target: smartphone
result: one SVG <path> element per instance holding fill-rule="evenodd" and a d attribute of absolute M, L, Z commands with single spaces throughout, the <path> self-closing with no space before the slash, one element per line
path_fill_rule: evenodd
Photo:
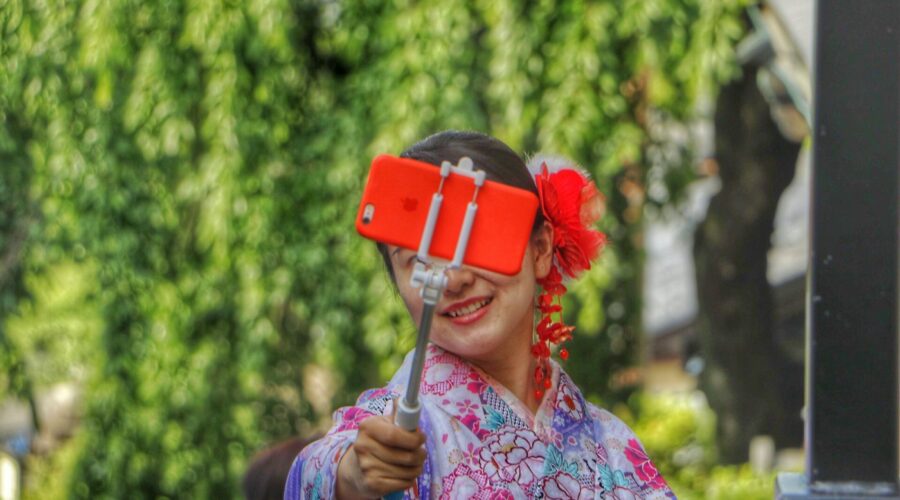
<path fill-rule="evenodd" d="M 440 168 L 421 161 L 380 154 L 373 160 L 356 219 L 356 228 L 362 236 L 376 241 L 417 251 L 419 246 L 433 196 L 438 190 L 441 181 Z M 532 192 L 489 180 L 480 189 L 476 201 L 478 207 L 463 263 L 472 266 L 507 275 L 515 275 L 520 271 L 526 247 L 529 242 L 539 200 Z M 452 260 L 468 203 L 472 200 L 475 188 L 474 179 L 451 172 L 442 189 L 443 200 L 428 255 L 449 261 Z"/>

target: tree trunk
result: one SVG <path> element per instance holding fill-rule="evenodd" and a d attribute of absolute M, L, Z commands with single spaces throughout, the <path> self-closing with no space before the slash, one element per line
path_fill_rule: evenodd
<path fill-rule="evenodd" d="M 715 119 L 715 154 L 720 167 L 721 190 L 711 201 L 706 219 L 696 232 L 694 250 L 700 311 L 698 329 L 700 344 L 706 363 L 700 382 L 717 417 L 717 437 L 721 462 L 728 463 L 747 461 L 750 438 L 759 434 L 774 435 L 779 446 L 799 419 L 798 408 L 785 407 L 781 381 L 787 363 L 775 340 L 773 295 L 766 277 L 767 259 L 777 202 L 794 175 L 799 146 L 783 138 L 771 117 L 769 107 L 756 85 L 757 67 L 746 66 L 742 77 L 723 87 L 718 98 Z"/>

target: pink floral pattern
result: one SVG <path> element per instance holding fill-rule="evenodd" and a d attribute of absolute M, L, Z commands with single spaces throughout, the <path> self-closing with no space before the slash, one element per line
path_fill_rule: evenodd
<path fill-rule="evenodd" d="M 640 479 L 648 484 L 652 489 L 657 490 L 668 488 L 666 483 L 656 468 L 652 463 L 636 439 L 630 439 L 624 453 L 633 466 L 636 474 Z"/>
<path fill-rule="evenodd" d="M 480 450 L 471 442 L 467 444 L 465 449 L 455 449 L 450 451 L 450 462 L 455 464 L 460 463 L 467 463 L 471 465 L 477 465 L 477 456 Z"/>
<path fill-rule="evenodd" d="M 374 415 L 373 413 L 362 408 L 358 407 L 349 407 L 343 414 L 337 427 L 335 432 L 341 432 L 358 429 L 360 423 L 364 420 Z"/>
<path fill-rule="evenodd" d="M 553 476 L 547 477 L 542 484 L 542 489 L 546 499 L 573 500 L 586 500 L 593 499 L 594 495 L 591 489 L 585 487 L 574 477 L 566 473 L 559 473 Z"/>
<path fill-rule="evenodd" d="M 472 402 L 470 399 L 467 398 L 462 401 L 455 402 L 455 404 L 458 409 L 460 414 L 466 414 L 473 413 L 479 409 L 479 405 Z"/>
<path fill-rule="evenodd" d="M 516 482 L 526 488 L 530 486 L 541 473 L 544 463 L 545 446 L 534 433 L 523 429 L 516 429 L 505 426 L 496 432 L 490 433 L 484 441 L 479 456 L 481 467 L 492 481 Z"/>
<path fill-rule="evenodd" d="M 583 418 L 582 406 L 580 403 L 581 398 L 575 394 L 575 387 L 569 383 L 562 383 L 559 388 L 557 398 L 557 408 L 569 418 L 576 421 Z M 570 382 L 568 379 L 564 382 Z"/>
<path fill-rule="evenodd" d="M 489 431 L 486 429 L 482 429 L 481 426 L 482 419 L 477 415 L 470 413 L 463 416 L 459 421 L 468 428 L 477 436 L 482 439 L 488 435 Z"/>
<path fill-rule="evenodd" d="M 404 498 L 474 498 L 484 500 L 505 500 L 535 497 L 577 499 L 598 498 L 624 500 L 634 498 L 653 500 L 670 499 L 674 496 L 630 429 L 611 413 L 586 403 L 579 390 L 554 362 L 550 364 L 553 383 L 537 412 L 533 414 L 507 390 L 456 356 L 431 345 L 427 353 L 423 378 L 421 430 L 426 434 L 427 463 L 415 489 L 405 492 Z M 405 391 L 411 355 L 386 388 L 365 392 L 355 406 L 335 411 L 335 423 L 328 435 L 304 449 L 293 465 L 286 487 L 285 499 L 332 497 L 337 468 L 343 455 L 355 439 L 359 424 L 365 418 L 390 412 L 391 399 Z"/>
<path fill-rule="evenodd" d="M 599 464 L 604 464 L 608 463 L 608 454 L 606 448 L 602 444 L 598 443 L 596 445 L 596 454 Z"/>
<path fill-rule="evenodd" d="M 443 490 L 440 499 L 451 499 L 472 498 L 482 500 L 514 500 L 514 495 L 509 490 L 501 487 L 496 487 L 482 470 L 471 467 L 467 464 L 460 464 L 450 474 L 443 478 Z"/>
<path fill-rule="evenodd" d="M 543 438 L 546 443 L 554 445 L 558 449 L 563 449 L 563 434 L 556 430 L 552 428 L 547 428 L 545 434 Z"/>
<path fill-rule="evenodd" d="M 430 344 L 426 358 L 422 377 L 421 392 L 424 395 L 442 396 L 456 387 L 467 382 L 472 368 L 460 358 Z"/>
<path fill-rule="evenodd" d="M 468 376 L 468 381 L 467 386 L 468 391 L 473 394 L 480 395 L 488 386 L 484 379 L 475 371 L 471 371 Z"/>

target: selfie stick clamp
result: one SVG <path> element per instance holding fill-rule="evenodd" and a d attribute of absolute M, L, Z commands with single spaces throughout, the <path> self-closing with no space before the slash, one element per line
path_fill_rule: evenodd
<path fill-rule="evenodd" d="M 412 430 L 417 429 L 421 407 L 419 396 L 419 390 L 428 340 L 436 306 L 444 290 L 448 284 L 446 269 L 457 269 L 461 267 L 478 207 L 476 201 L 487 175 L 482 170 L 474 171 L 472 159 L 463 156 L 456 166 L 447 161 L 442 162 L 440 169 L 441 179 L 437 192 L 433 195 L 426 222 L 417 253 L 417 262 L 414 267 L 410 283 L 415 288 L 420 288 L 420 295 L 423 299 L 424 305 L 405 397 L 398 398 L 395 423 L 403 429 Z M 451 173 L 463 175 L 474 179 L 475 189 L 472 200 L 468 203 L 464 220 L 459 235 L 453 259 L 448 266 L 432 266 L 428 253 L 443 199 L 442 191 L 446 180 Z"/>

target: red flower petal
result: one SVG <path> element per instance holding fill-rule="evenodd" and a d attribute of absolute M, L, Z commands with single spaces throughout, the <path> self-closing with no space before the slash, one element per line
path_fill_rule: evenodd
<path fill-rule="evenodd" d="M 543 290 L 536 305 L 543 315 L 536 329 L 539 340 L 531 347 L 532 355 L 538 359 L 539 366 L 545 365 L 550 355 L 549 343 L 559 344 L 572 338 L 573 326 L 566 325 L 563 321 L 553 322 L 550 318 L 551 314 L 561 314 L 563 306 L 552 298 L 565 294 L 567 289 L 563 284 L 564 275 L 572 279 L 591 268 L 591 263 L 598 255 L 606 241 L 605 234 L 591 227 L 603 215 L 605 204 L 602 195 L 587 175 L 576 168 L 565 168 L 551 174 L 545 162 L 535 180 L 544 216 L 553 228 L 553 264 L 546 277 L 538 280 Z M 545 370 L 539 374 L 536 369 L 535 382 L 540 383 L 549 372 Z M 559 353 L 563 359 L 568 358 L 568 352 L 564 349 Z"/>

